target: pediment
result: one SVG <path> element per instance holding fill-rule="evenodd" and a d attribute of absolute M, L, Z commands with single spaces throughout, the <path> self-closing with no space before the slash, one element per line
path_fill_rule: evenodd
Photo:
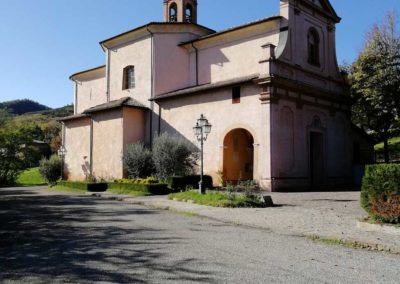
<path fill-rule="evenodd" d="M 311 6 L 312 6 L 320 10 L 321 10 L 328 15 L 337 20 L 340 21 L 340 17 L 336 14 L 336 12 L 331 4 L 329 0 L 303 0 L 303 2 L 305 2 Z"/>

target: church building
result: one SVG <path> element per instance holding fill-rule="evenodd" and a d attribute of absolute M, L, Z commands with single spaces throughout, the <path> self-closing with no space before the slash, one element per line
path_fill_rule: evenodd
<path fill-rule="evenodd" d="M 263 19 L 218 32 L 197 23 L 198 0 L 164 0 L 164 22 L 152 22 L 100 42 L 105 58 L 105 65 L 77 73 L 70 77 L 75 86 L 74 116 L 63 118 L 63 144 L 66 150 L 65 163 L 65 178 L 72 180 L 83 180 L 90 175 L 107 179 L 124 177 L 122 155 L 127 146 L 138 141 L 151 145 L 155 136 L 165 132 L 180 136 L 198 145 L 192 129 L 202 113 L 212 125 L 212 130 L 204 146 L 204 172 L 218 182 L 218 174 L 223 173 L 225 181 L 256 180 L 264 189 L 274 191 L 290 188 L 319 188 L 346 185 L 352 182 L 352 169 L 356 156 L 358 163 L 371 162 L 371 143 L 351 124 L 348 88 L 339 70 L 336 56 L 335 27 L 341 20 L 328 0 L 270 0 L 271 4 L 280 2 L 280 15 Z"/>

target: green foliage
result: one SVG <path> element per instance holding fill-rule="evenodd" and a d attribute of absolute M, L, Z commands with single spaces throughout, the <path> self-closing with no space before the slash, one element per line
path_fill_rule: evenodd
<path fill-rule="evenodd" d="M 30 112 L 34 112 L 46 110 L 49 110 L 50 108 L 28 99 L 24 99 L 22 100 L 16 100 L 0 103 L 0 108 L 6 108 L 10 109 L 11 113 L 17 115 L 19 115 Z"/>
<path fill-rule="evenodd" d="M 191 176 L 175 177 L 170 177 L 167 179 L 167 183 L 169 187 L 175 191 L 181 191 L 185 190 L 189 187 L 190 188 L 198 188 L 199 186 L 200 176 L 198 175 L 189 175 Z M 211 176 L 205 175 L 203 177 L 203 187 L 207 189 L 212 189 L 213 187 L 213 181 Z"/>
<path fill-rule="evenodd" d="M 20 172 L 25 169 L 31 158 L 35 156 L 37 152 L 31 145 L 34 137 L 35 129 L 30 125 L 14 127 L 7 126 L 0 129 L 0 185 L 14 184 Z"/>
<path fill-rule="evenodd" d="M 165 179 L 171 176 L 185 176 L 193 173 L 194 168 L 197 164 L 198 154 L 198 149 L 194 145 L 183 138 L 174 136 L 167 133 L 165 133 L 155 138 L 153 146 L 153 160 L 156 172 L 156 176 L 161 179 Z"/>
<path fill-rule="evenodd" d="M 114 183 L 133 184 L 160 184 L 161 182 L 157 179 L 153 177 L 149 177 L 145 178 L 127 179 L 118 179 L 114 180 Z"/>
<path fill-rule="evenodd" d="M 108 191 L 116 193 L 125 194 L 131 192 L 138 192 L 143 193 L 147 195 L 164 195 L 170 193 L 170 191 L 167 186 L 166 184 L 162 184 L 160 183 L 156 184 L 134 183 L 108 183 Z"/>
<path fill-rule="evenodd" d="M 369 213 L 370 217 L 375 220 L 390 223 L 400 223 L 400 165 L 394 164 L 382 164 L 378 165 L 370 165 L 366 167 L 366 169 L 362 184 L 361 197 L 361 206 Z"/>
<path fill-rule="evenodd" d="M 388 140 L 388 147 L 390 155 L 390 161 L 400 161 L 400 137 L 395 137 Z M 384 159 L 384 144 L 383 142 L 378 144 L 374 146 L 377 156 L 377 161 L 383 161 Z"/>
<path fill-rule="evenodd" d="M 101 183 L 83 182 L 63 181 L 58 181 L 56 186 L 61 186 L 65 188 L 67 188 L 76 189 L 81 191 L 98 192 L 104 192 L 106 191 L 108 187 L 107 183 Z"/>
<path fill-rule="evenodd" d="M 197 204 L 211 206 L 216 207 L 241 208 L 265 208 L 265 203 L 258 197 L 246 197 L 245 195 L 239 194 L 232 196 L 226 193 L 216 192 L 209 192 L 206 194 L 201 194 L 197 192 L 191 191 L 176 193 L 168 195 L 169 199 L 174 199 L 180 201 L 192 201 Z"/>
<path fill-rule="evenodd" d="M 24 171 L 19 175 L 17 180 L 16 181 L 18 185 L 23 186 L 33 186 L 42 185 L 46 184 L 45 180 L 42 177 L 39 172 L 39 168 L 35 167 L 37 168 L 34 168 L 28 169 Z"/>
<path fill-rule="evenodd" d="M 39 171 L 41 175 L 44 179 L 49 185 L 54 185 L 56 184 L 58 179 L 60 179 L 61 175 L 61 170 L 62 162 L 61 158 L 56 155 L 52 155 L 49 159 L 43 158 L 40 162 L 39 167 Z"/>
<path fill-rule="evenodd" d="M 395 25 L 396 20 L 393 14 L 390 14 L 386 23 L 382 25 L 376 25 L 368 35 L 364 50 L 360 54 L 358 58 L 352 65 L 348 79 L 351 86 L 352 95 L 354 102 L 352 113 L 354 123 L 360 126 L 373 136 L 378 141 L 384 141 L 386 145 L 387 140 L 399 133 L 400 119 L 400 37 Z M 388 148 L 385 144 L 385 162 L 389 160 Z"/>
<path fill-rule="evenodd" d="M 142 142 L 137 142 L 137 143 L 129 145 L 126 149 L 123 156 L 123 161 L 124 167 L 128 174 L 128 178 L 141 178 L 149 176 L 153 174 L 154 168 L 151 151 L 145 147 Z"/>
<path fill-rule="evenodd" d="M 2 108 L 0 108 L 0 128 L 5 126 L 11 119 L 11 115 L 8 109 Z"/>

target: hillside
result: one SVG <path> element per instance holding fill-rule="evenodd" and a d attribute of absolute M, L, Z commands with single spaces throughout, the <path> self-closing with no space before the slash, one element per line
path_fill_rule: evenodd
<path fill-rule="evenodd" d="M 11 114 L 16 115 L 20 115 L 31 112 L 36 112 L 40 111 L 51 110 L 50 108 L 44 105 L 38 103 L 34 101 L 27 99 L 24 99 L 20 100 L 14 100 L 0 103 L 0 108 L 6 108 L 9 110 Z"/>

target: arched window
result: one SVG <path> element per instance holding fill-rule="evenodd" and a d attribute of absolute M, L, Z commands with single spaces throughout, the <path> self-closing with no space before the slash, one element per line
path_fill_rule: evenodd
<path fill-rule="evenodd" d="M 177 7 L 176 3 L 171 3 L 169 11 L 169 22 L 177 22 Z"/>
<path fill-rule="evenodd" d="M 185 10 L 185 20 L 186 22 L 191 23 L 193 22 L 193 9 L 191 5 L 189 4 L 187 4 Z"/>
<path fill-rule="evenodd" d="M 308 39 L 308 63 L 316 66 L 320 66 L 320 60 L 319 56 L 320 50 L 320 39 L 318 33 L 315 28 L 310 28 L 307 39 Z"/>
<path fill-rule="evenodd" d="M 128 66 L 124 68 L 123 73 L 123 90 L 129 89 L 133 89 L 135 86 L 135 67 L 133 66 Z"/>

